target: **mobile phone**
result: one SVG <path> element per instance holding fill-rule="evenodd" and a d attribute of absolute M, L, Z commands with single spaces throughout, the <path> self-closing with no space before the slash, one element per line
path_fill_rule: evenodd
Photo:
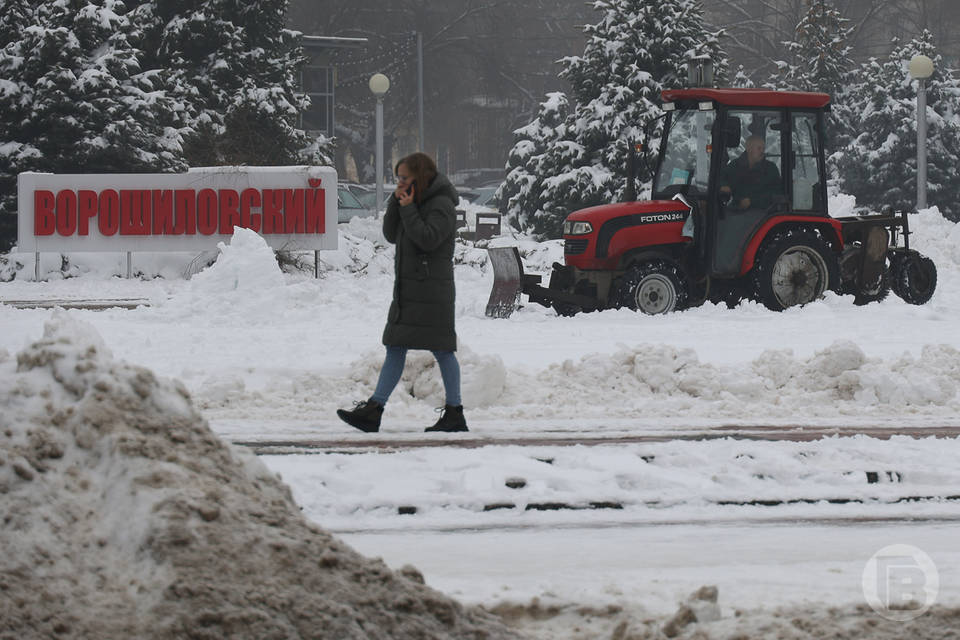
<path fill-rule="evenodd" d="M 405 192 L 408 195 L 412 195 L 414 191 L 414 185 L 412 182 L 407 188 Z"/>

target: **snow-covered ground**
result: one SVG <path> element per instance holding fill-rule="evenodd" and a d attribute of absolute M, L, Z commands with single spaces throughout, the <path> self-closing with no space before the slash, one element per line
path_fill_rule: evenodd
<path fill-rule="evenodd" d="M 911 246 L 932 257 L 939 269 L 938 291 L 927 306 L 910 306 L 895 297 L 862 308 L 834 294 L 806 307 L 775 314 L 752 302 L 733 309 L 710 305 L 666 316 L 648 318 L 623 309 L 563 318 L 537 305 L 526 305 L 506 321 L 483 316 L 492 278 L 484 250 L 464 243 L 457 249 L 457 323 L 469 435 L 489 438 L 492 445 L 473 449 L 413 448 L 394 453 L 263 457 L 269 467 L 280 473 L 309 517 L 344 536 L 357 549 L 398 567 L 411 561 L 423 570 L 428 583 L 469 602 L 487 605 L 540 603 L 638 607 L 652 615 L 665 615 L 690 592 L 705 583 L 719 586 L 721 613 L 784 606 L 864 604 L 860 573 L 872 554 L 889 543 L 910 543 L 930 554 L 940 572 L 939 604 L 960 605 L 960 562 L 950 521 L 960 518 L 959 501 L 913 499 L 960 495 L 956 439 L 831 438 L 812 442 L 759 443 L 727 439 L 584 447 L 513 447 L 496 445 L 498 437 L 664 434 L 756 425 L 960 427 L 960 230 L 933 209 L 911 216 Z M 92 325 L 115 357 L 181 381 L 217 434 L 232 440 L 339 439 L 358 443 L 377 439 L 340 424 L 333 412 L 371 393 L 382 358 L 380 337 L 392 287 L 392 254 L 375 221 L 357 220 L 340 226 L 340 250 L 321 253 L 321 275 L 280 273 L 271 252 L 255 235 L 240 231 L 225 245 L 217 263 L 188 280 L 181 277 L 196 256 L 133 254 L 134 268 L 145 276 L 127 281 L 125 255 L 71 254 L 64 279 L 60 256 L 42 255 L 43 282 L 33 282 L 33 255 L 13 254 L 2 272 L 17 278 L 0 284 L 0 300 L 139 298 L 148 303 L 136 309 L 80 310 L 20 309 L 0 304 L 0 365 L 13 368 L 16 354 L 43 335 L 45 323 L 58 314 Z M 439 375 L 429 354 L 411 353 L 403 380 L 388 405 L 381 434 L 416 445 L 443 400 Z M 544 273 L 563 256 L 561 243 L 499 237 L 495 243 L 519 245 L 528 271 Z M 848 197 L 830 202 L 836 216 L 853 206 Z M 562 502 L 565 508 L 543 511 L 528 506 Z"/>

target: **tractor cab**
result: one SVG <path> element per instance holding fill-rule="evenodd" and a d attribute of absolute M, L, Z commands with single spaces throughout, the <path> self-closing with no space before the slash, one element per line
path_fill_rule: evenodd
<path fill-rule="evenodd" d="M 748 246 L 765 224 L 784 216 L 827 217 L 825 168 L 823 146 L 824 112 L 829 109 L 829 95 L 819 93 L 785 92 L 750 89 L 703 89 L 664 90 L 665 121 L 659 157 L 652 187 L 653 200 L 666 200 L 680 195 L 692 207 L 694 241 L 701 264 L 712 278 L 736 278 L 748 270 L 753 257 Z"/>

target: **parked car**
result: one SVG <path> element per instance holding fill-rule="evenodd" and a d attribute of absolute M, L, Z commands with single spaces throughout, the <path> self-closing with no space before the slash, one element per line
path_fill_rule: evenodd
<path fill-rule="evenodd" d="M 355 197 L 367 208 L 372 209 L 376 209 L 376 189 L 374 185 L 351 183 L 340 183 L 348 188 Z M 385 210 L 387 201 L 392 192 L 392 185 L 383 185 L 384 198 L 380 210 Z"/>
<path fill-rule="evenodd" d="M 473 187 L 469 187 L 457 188 L 458 194 L 470 203 L 475 205 L 488 207 L 494 209 L 498 208 L 495 198 L 496 192 L 499 186 L 499 183 Z"/>
<path fill-rule="evenodd" d="M 363 204 L 354 194 L 347 185 L 340 183 L 338 186 L 338 222 L 341 223 L 347 222 L 354 217 L 375 217 L 376 211 L 374 207 L 369 207 Z"/>

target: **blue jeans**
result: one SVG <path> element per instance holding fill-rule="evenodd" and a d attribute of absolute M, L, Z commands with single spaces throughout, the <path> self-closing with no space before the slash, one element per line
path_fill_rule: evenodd
<path fill-rule="evenodd" d="M 377 385 L 371 399 L 383 406 L 386 402 L 401 378 L 408 349 L 403 347 L 393 346 L 387 346 L 385 360 L 381 369 Z M 447 405 L 458 406 L 462 404 L 460 392 L 460 371 L 459 364 L 453 351 L 432 351 L 439 365 L 444 386 Z"/>

